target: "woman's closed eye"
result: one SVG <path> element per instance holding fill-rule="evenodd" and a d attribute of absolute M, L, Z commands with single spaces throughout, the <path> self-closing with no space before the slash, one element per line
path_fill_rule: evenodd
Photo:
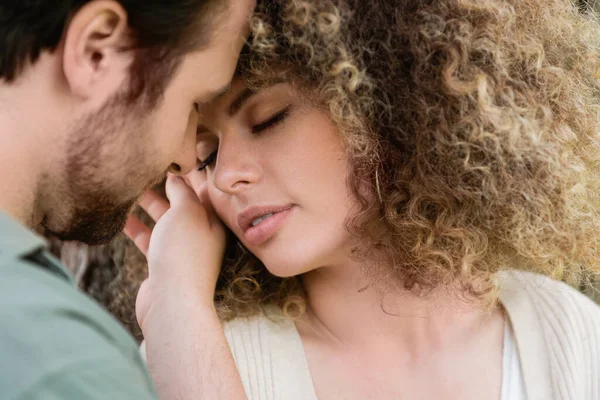
<path fill-rule="evenodd" d="M 202 171 L 212 164 L 213 164 L 216 159 L 217 155 L 217 150 L 216 150 L 211 153 L 203 160 L 200 161 L 200 166 L 198 167 L 198 171 Z"/>
<path fill-rule="evenodd" d="M 282 123 L 289 115 L 291 106 L 289 106 L 277 113 L 266 121 L 252 126 L 251 130 L 253 134 L 257 135 L 262 133 Z M 217 149 L 208 155 L 205 159 L 200 161 L 200 165 L 198 168 L 199 172 L 204 170 L 215 162 L 217 158 Z"/>
<path fill-rule="evenodd" d="M 252 134 L 259 134 L 267 130 L 276 126 L 284 121 L 289 115 L 291 106 L 288 106 L 264 122 L 252 126 Z"/>

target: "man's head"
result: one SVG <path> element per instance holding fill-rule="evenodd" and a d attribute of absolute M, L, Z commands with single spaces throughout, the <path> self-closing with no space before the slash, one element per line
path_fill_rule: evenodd
<path fill-rule="evenodd" d="M 247 20 L 256 0 L 39 0 L 34 2 L 11 0 L 0 5 L 0 45 L 4 49 L 0 57 L 0 103 L 11 103 L 11 118 L 1 119 L 3 125 L 8 121 L 12 126 L 2 126 L 5 135 L 18 135 L 17 151 L 36 168 L 28 166 L 32 187 L 34 222 L 42 223 L 42 228 L 62 239 L 98 243 L 108 240 L 121 230 L 127 215 L 143 189 L 160 179 L 168 169 L 177 173 L 185 173 L 196 165 L 196 157 L 194 149 L 197 119 L 196 105 L 209 101 L 227 88 L 234 71 L 237 58 L 247 32 Z"/>

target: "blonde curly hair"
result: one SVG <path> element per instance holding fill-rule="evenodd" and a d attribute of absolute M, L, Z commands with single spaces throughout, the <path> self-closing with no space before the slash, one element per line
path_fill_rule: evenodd
<path fill-rule="evenodd" d="M 599 120 L 599 66 L 600 24 L 592 15 L 584 14 L 568 0 L 264 0 L 252 22 L 253 36 L 240 61 L 238 73 L 252 88 L 288 81 L 329 114 L 339 129 L 350 159 L 348 185 L 360 208 L 347 224 L 357 241 L 355 256 L 369 266 L 386 265 L 366 271 L 372 283 L 396 281 L 418 294 L 457 281 L 469 296 L 494 300 L 493 275 L 504 269 L 528 270 L 579 284 L 599 274 L 600 206 Z M 267 305 L 276 305 L 291 317 L 300 315 L 306 306 L 299 278 L 280 279 L 272 274 L 230 234 L 215 299 L 220 316 L 225 320 L 257 313 Z M 96 296 L 141 339 L 133 313 L 136 291 L 146 272 L 145 262 L 123 235 L 113 246 L 114 274 L 107 278 L 87 274 L 81 286 Z"/>
<path fill-rule="evenodd" d="M 348 186 L 361 208 L 347 223 L 357 242 L 353 257 L 384 268 L 369 268 L 372 283 L 392 280 L 417 293 L 458 282 L 466 295 L 477 298 L 494 297 L 493 276 L 502 269 L 518 269 L 544 274 L 576 284 L 600 270 L 599 162 L 599 65 L 600 23 L 566 0 L 268 0 L 260 4 L 252 25 L 253 36 L 241 59 L 237 72 L 253 89 L 282 81 L 291 83 L 331 115 L 346 145 L 351 170 Z M 304 312 L 303 290 L 299 278 L 276 278 L 232 236 L 217 287 L 216 304 L 223 319 L 254 314 L 266 305 L 275 304 L 291 316 Z"/>

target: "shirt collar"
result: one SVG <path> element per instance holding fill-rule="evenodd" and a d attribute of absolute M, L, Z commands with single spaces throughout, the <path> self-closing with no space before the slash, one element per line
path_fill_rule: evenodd
<path fill-rule="evenodd" d="M 0 257 L 20 257 L 27 254 L 44 247 L 48 247 L 45 239 L 31 231 L 8 215 L 0 211 Z"/>
<path fill-rule="evenodd" d="M 0 212 L 0 261 L 34 256 L 31 261 L 61 276 L 69 282 L 73 282 L 73 277 L 63 264 L 52 255 L 47 249 L 48 245 L 47 241 L 4 213 Z"/>

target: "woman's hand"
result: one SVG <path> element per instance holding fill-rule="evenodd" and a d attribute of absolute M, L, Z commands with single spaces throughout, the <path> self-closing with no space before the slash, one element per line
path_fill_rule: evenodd
<path fill-rule="evenodd" d="M 243 386 L 214 305 L 214 292 L 225 248 L 225 231 L 209 204 L 203 204 L 183 179 L 169 175 L 166 186 L 168 202 L 152 191 L 147 192 L 141 201 L 141 206 L 157 223 L 152 231 L 138 219 L 132 216 L 127 223 L 125 232 L 147 257 L 149 268 L 149 278 L 141 285 L 136 304 L 137 318 L 145 338 L 147 362 L 160 398 L 165 399 L 191 400 L 215 398 L 234 399 L 246 399 Z"/>
<path fill-rule="evenodd" d="M 214 290 L 222 261 L 225 245 L 225 232 L 221 223 L 210 207 L 203 205 L 191 188 L 178 176 L 169 176 L 166 185 L 166 192 L 170 203 L 153 191 L 146 192 L 139 205 L 157 222 L 153 231 L 132 215 L 126 224 L 125 233 L 147 257 L 150 277 L 141 285 L 136 304 L 136 312 L 140 327 L 144 330 L 147 321 L 153 312 L 163 313 L 168 311 L 169 305 L 182 307 L 182 302 L 189 300 L 198 303 L 196 307 L 204 306 L 213 307 Z M 164 319 L 164 316 L 157 315 L 156 319 Z"/>

